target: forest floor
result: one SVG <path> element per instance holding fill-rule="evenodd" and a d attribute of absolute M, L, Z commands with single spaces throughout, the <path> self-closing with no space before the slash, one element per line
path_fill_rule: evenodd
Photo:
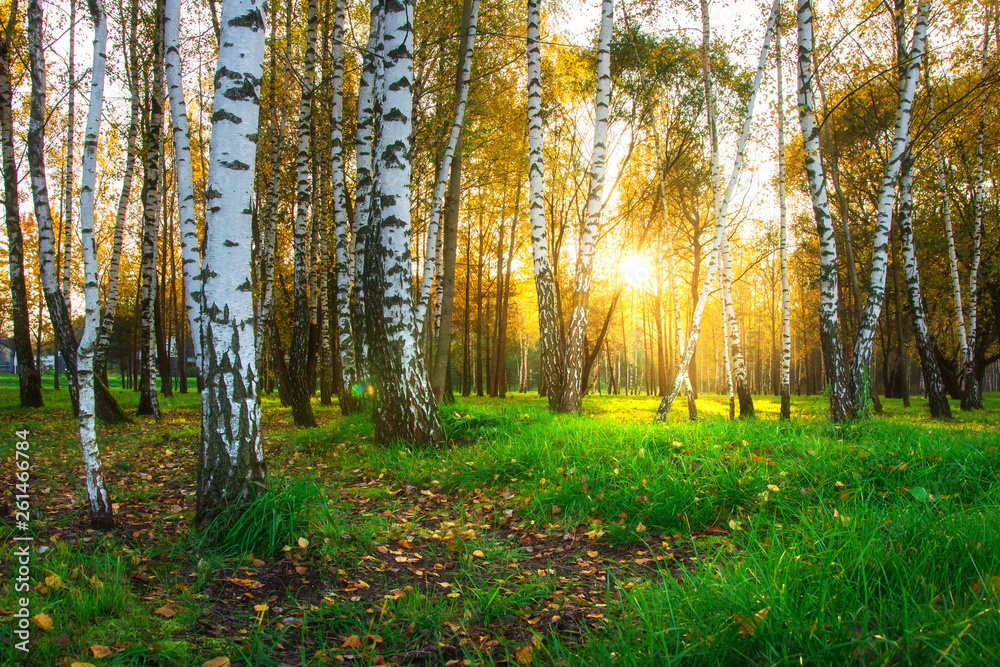
<path fill-rule="evenodd" d="M 930 421 L 925 401 L 886 401 L 886 415 L 839 427 L 829 423 L 823 398 L 793 397 L 793 421 L 779 424 L 773 397 L 755 397 L 760 419 L 749 423 L 724 420 L 725 397 L 700 397 L 701 422 L 689 423 L 678 409 L 669 425 L 652 425 L 657 397 L 587 397 L 582 416 L 551 415 L 536 395 L 462 400 L 443 409 L 452 444 L 434 449 L 374 445 L 366 418 L 341 418 L 336 407 L 315 406 L 320 428 L 297 430 L 275 397 L 265 397 L 263 426 L 271 490 L 251 506 L 204 529 L 193 529 L 199 418 L 196 393 L 163 399 L 164 419 L 98 429 L 118 524 L 108 534 L 89 530 L 77 432 L 65 392 L 45 391 L 46 408 L 24 412 L 17 405 L 16 379 L 6 375 L 0 383 L 0 616 L 0 663 L 44 665 L 414 665 L 1000 665 L 1000 396 L 987 396 L 987 409 L 945 423 Z M 14 432 L 31 430 L 31 652 L 17 651 L 12 630 L 22 593 L 16 593 Z M 138 395 L 118 389 L 119 400 L 133 412 Z"/>

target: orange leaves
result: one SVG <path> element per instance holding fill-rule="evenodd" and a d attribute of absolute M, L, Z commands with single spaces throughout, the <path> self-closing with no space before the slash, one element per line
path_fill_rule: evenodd
<path fill-rule="evenodd" d="M 767 618 L 771 607 L 767 606 L 751 615 L 744 616 L 739 614 L 733 614 L 740 625 L 740 634 L 744 636 L 753 636 L 758 628 Z"/>

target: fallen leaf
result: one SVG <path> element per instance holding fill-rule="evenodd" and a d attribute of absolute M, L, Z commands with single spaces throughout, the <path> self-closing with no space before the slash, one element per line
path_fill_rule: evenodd
<path fill-rule="evenodd" d="M 154 614 L 159 615 L 165 618 L 171 618 L 176 615 L 176 610 L 172 607 L 168 605 L 164 605 L 154 611 Z"/>
<path fill-rule="evenodd" d="M 780 487 L 776 485 L 772 484 L 768 484 L 767 487 L 770 491 L 776 492 L 780 491 Z"/>
<path fill-rule="evenodd" d="M 476 558 L 478 558 L 485 559 L 485 555 L 483 551 L 479 550 L 476 550 L 472 552 L 472 556 Z"/>
<path fill-rule="evenodd" d="M 757 628 L 759 623 L 763 622 L 767 617 L 771 607 L 767 607 L 758 611 L 752 616 L 744 617 L 738 614 L 734 615 L 741 624 L 740 633 L 746 636 L 753 636 Z"/>
<path fill-rule="evenodd" d="M 230 667 L 231 663 L 228 657 L 223 656 L 219 656 L 209 660 L 203 663 L 201 667 Z"/>
<path fill-rule="evenodd" d="M 528 665 L 532 663 L 533 659 L 533 650 L 531 646 L 525 646 L 517 649 L 515 653 L 515 658 L 518 664 L 523 665 Z"/>
<path fill-rule="evenodd" d="M 360 637 L 356 635 L 352 635 L 347 637 L 342 644 L 341 648 L 345 648 L 360 649 L 362 646 L 362 641 Z"/>
<path fill-rule="evenodd" d="M 54 627 L 53 621 L 49 615 L 45 613 L 39 613 L 31 619 L 43 630 L 46 631 L 52 631 Z"/>
<path fill-rule="evenodd" d="M 553 505 L 551 508 L 551 512 L 553 515 L 557 515 L 561 512 L 561 508 L 557 505 Z"/>
<path fill-rule="evenodd" d="M 101 645 L 94 645 L 89 648 L 94 658 L 103 658 L 111 655 L 115 652 L 108 647 Z"/>
<path fill-rule="evenodd" d="M 636 532 L 639 533 L 645 532 L 645 531 L 647 527 L 640 521 L 637 525 L 636 528 Z"/>
<path fill-rule="evenodd" d="M 94 667 L 96 666 L 91 663 L 78 662 L 74 662 L 70 664 L 70 667 Z"/>
<path fill-rule="evenodd" d="M 308 547 L 309 545 L 309 541 L 306 537 L 302 537 L 298 538 L 297 543 L 299 547 L 304 549 Z"/>
<path fill-rule="evenodd" d="M 45 584 L 53 590 L 57 590 L 62 587 L 63 583 L 61 577 L 57 574 L 52 574 L 44 578 Z"/>

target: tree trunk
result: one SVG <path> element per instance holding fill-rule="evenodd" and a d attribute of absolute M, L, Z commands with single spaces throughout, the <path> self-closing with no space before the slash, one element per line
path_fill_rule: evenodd
<path fill-rule="evenodd" d="M 310 190 L 309 150 L 310 144 L 312 104 L 315 75 L 317 13 L 316 0 L 309 0 L 306 40 L 304 74 L 302 82 L 296 163 L 297 169 L 297 192 L 293 239 L 294 309 L 293 329 L 289 353 L 289 395 L 294 423 L 302 427 L 315 427 L 316 423 L 311 404 L 311 399 L 315 386 L 310 384 L 311 334 L 310 307 L 310 267 L 308 251 Z"/>
<path fill-rule="evenodd" d="M 344 173 L 343 146 L 343 28 L 345 11 L 344 0 L 335 0 L 335 16 L 333 40 L 333 61 L 331 115 L 331 162 L 335 235 L 336 281 L 334 298 L 337 317 L 338 349 L 340 371 L 338 401 L 342 414 L 354 413 L 361 405 L 359 399 L 363 394 L 363 389 L 359 384 L 351 316 L 351 283 L 349 235 L 346 184 Z"/>
<path fill-rule="evenodd" d="M 908 150 L 901 166 L 900 185 L 899 228 L 901 240 L 905 281 L 909 298 L 915 342 L 921 362 L 921 368 L 932 418 L 951 418 L 951 412 L 940 370 L 935 356 L 933 342 L 926 324 L 920 288 L 912 221 L 912 158 Z"/>
<path fill-rule="evenodd" d="M 97 441 L 95 423 L 95 401 L 93 364 L 99 328 L 98 266 L 96 249 L 94 203 L 96 176 L 97 148 L 103 102 L 106 61 L 107 26 L 102 0 L 90 0 L 90 7 L 95 29 L 91 90 L 81 166 L 80 221 L 84 263 L 85 327 L 80 341 L 79 356 L 80 409 L 79 418 L 82 450 L 91 528 L 110 529 L 114 527 L 112 503 L 104 481 L 101 454 Z"/>
<path fill-rule="evenodd" d="M 798 0 L 797 18 L 798 28 L 798 95 L 799 117 L 805 148 L 805 168 L 820 245 L 820 336 L 826 372 L 830 385 L 830 408 L 833 421 L 842 422 L 854 416 L 855 408 L 848 384 L 841 343 L 838 307 L 838 271 L 836 242 L 831 220 L 826 184 L 819 152 L 819 131 L 815 122 L 815 109 L 812 82 L 813 19 L 812 0 Z"/>
<path fill-rule="evenodd" d="M 780 16 L 779 24 L 775 34 L 775 44 L 777 67 L 778 146 L 780 224 L 779 238 L 782 292 L 782 344 L 780 382 L 780 418 L 784 420 L 790 419 L 790 397 L 791 393 L 790 382 L 791 354 L 790 297 L 788 274 L 788 229 L 786 195 L 785 148 L 784 131 L 784 107 Z"/>
<path fill-rule="evenodd" d="M 164 36 L 165 56 L 165 70 L 170 106 L 178 203 L 180 243 L 181 250 L 186 314 L 191 333 L 193 352 L 200 379 L 203 366 L 201 346 L 202 336 L 200 297 L 202 289 L 201 280 L 201 262 L 196 222 L 195 201 L 189 135 L 189 126 L 185 103 L 183 82 L 179 49 L 180 45 L 179 29 L 181 11 L 180 6 L 181 0 L 165 0 Z M 182 365 L 187 360 L 179 360 Z"/>
<path fill-rule="evenodd" d="M 527 113 L 529 133 L 529 170 L 530 188 L 529 203 L 534 277 L 538 304 L 539 330 L 539 344 L 544 380 L 544 384 L 550 410 L 557 410 L 562 403 L 561 394 L 564 385 L 560 330 L 555 279 L 550 262 L 544 208 L 544 181 L 541 58 L 540 27 L 540 0 L 528 0 L 527 23 L 527 70 L 528 104 Z"/>
<path fill-rule="evenodd" d="M 206 193 L 206 231 L 202 290 L 205 372 L 202 399 L 202 441 L 199 465 L 197 522 L 204 523 L 228 505 L 239 504 L 266 488 L 266 467 L 260 432 L 260 401 L 257 382 L 251 271 L 252 214 L 247 205 L 253 199 L 259 107 L 259 92 L 265 48 L 265 18 L 260 4 L 252 0 L 224 0 L 222 8 L 222 30 L 217 67 L 212 137 Z"/>
<path fill-rule="evenodd" d="M 21 408 L 42 407 L 41 378 L 32 354 L 31 337 L 23 259 L 23 239 L 20 220 L 17 166 L 14 153 L 14 136 L 10 63 L 11 59 L 11 47 L 17 22 L 18 0 L 13 0 L 9 9 L 9 17 L 0 40 L 0 148 L 2 148 L 5 210 L 11 297 L 11 304 L 15 349 L 19 379 L 19 395 Z"/>
<path fill-rule="evenodd" d="M 156 369 L 155 302 L 156 304 L 158 239 L 160 214 L 159 207 L 163 177 L 160 171 L 161 130 L 163 123 L 163 22 L 164 6 L 162 0 L 156 2 L 156 25 L 154 42 L 152 91 L 150 97 L 149 125 L 147 129 L 146 162 L 143 190 L 144 209 L 141 266 L 141 336 L 140 340 L 141 362 L 140 395 L 137 415 L 151 415 L 160 422 L 161 416 L 155 383 Z"/>
<path fill-rule="evenodd" d="M 586 216 L 579 238 L 572 310 L 564 353 L 564 385 L 561 391 L 559 410 L 563 412 L 579 413 L 582 406 L 582 373 L 584 362 L 584 343 L 589 312 L 589 298 L 593 267 L 593 259 L 604 198 L 604 180 L 606 168 L 606 147 L 611 86 L 610 63 L 610 43 L 613 26 L 613 0 L 603 0 L 597 58 L 597 88 L 595 104 L 596 112 L 594 140 Z"/>
<path fill-rule="evenodd" d="M 879 193 L 877 218 L 873 243 L 872 264 L 869 292 L 855 341 L 852 363 L 851 386 L 853 403 L 862 413 L 866 411 L 871 381 L 868 375 L 872 360 L 875 331 L 884 298 L 888 258 L 888 239 L 891 228 L 896 186 L 901 162 L 908 143 L 911 111 L 923 53 L 930 3 L 920 4 L 908 61 L 899 82 L 899 96 L 896 114 L 895 135 Z"/>
<path fill-rule="evenodd" d="M 381 77 L 376 76 L 375 128 L 373 201 L 371 238 L 380 242 L 366 245 L 364 278 L 366 297 L 370 363 L 375 381 L 375 408 L 373 416 L 376 441 L 387 442 L 399 437 L 421 445 L 438 445 L 445 440 L 444 429 L 428 378 L 413 311 L 410 271 L 411 220 L 410 215 L 410 155 L 413 66 L 412 2 L 405 0 L 399 4 L 385 5 L 382 16 Z"/>
<path fill-rule="evenodd" d="M 452 167 L 452 163 L 460 142 L 468 99 L 468 94 L 480 2 L 476 0 L 469 0 L 468 17 L 463 9 L 463 29 L 460 48 L 460 55 L 456 88 L 456 99 L 453 122 L 440 165 L 431 204 L 427 235 L 427 249 L 423 270 L 422 283 L 416 307 L 416 324 L 419 331 L 423 332 L 436 265 L 441 263 L 436 251 L 439 244 L 438 229 Z M 452 204 L 457 206 L 458 202 Z"/>

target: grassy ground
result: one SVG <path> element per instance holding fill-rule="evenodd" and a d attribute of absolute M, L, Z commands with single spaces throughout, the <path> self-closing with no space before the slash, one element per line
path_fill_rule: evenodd
<path fill-rule="evenodd" d="M 452 445 L 432 450 L 373 445 L 369 422 L 316 405 L 320 429 L 294 430 L 289 413 L 270 398 L 264 400 L 264 429 L 272 491 L 250 507 L 201 531 L 188 526 L 193 513 L 198 414 L 195 394 L 164 401 L 165 419 L 99 429 L 119 525 L 110 535 L 88 531 L 79 452 L 65 394 L 46 393 L 47 408 L 30 413 L 18 408 L 15 383 L 5 376 L 0 384 L 0 487 L 14 489 L 14 431 L 30 428 L 34 546 L 31 565 L 32 646 L 26 657 L 12 647 L 10 630 L 19 595 L 14 591 L 14 497 L 0 497 L 0 616 L 0 662 L 45 665 L 249 665 L 518 665 L 1000 665 L 1000 440 L 996 427 L 1000 396 L 987 396 L 987 410 L 944 423 L 930 421 L 925 402 L 885 401 L 887 416 L 840 427 L 830 424 L 823 399 L 793 397 L 793 422 L 778 423 L 776 401 L 758 396 L 759 421 L 728 423 L 724 398 L 700 398 L 701 421 L 651 425 L 657 398 L 588 397 L 581 417 L 554 416 L 534 395 L 499 400 L 466 399 L 444 410 Z M 121 402 L 134 408 L 136 394 L 119 391 Z"/>

